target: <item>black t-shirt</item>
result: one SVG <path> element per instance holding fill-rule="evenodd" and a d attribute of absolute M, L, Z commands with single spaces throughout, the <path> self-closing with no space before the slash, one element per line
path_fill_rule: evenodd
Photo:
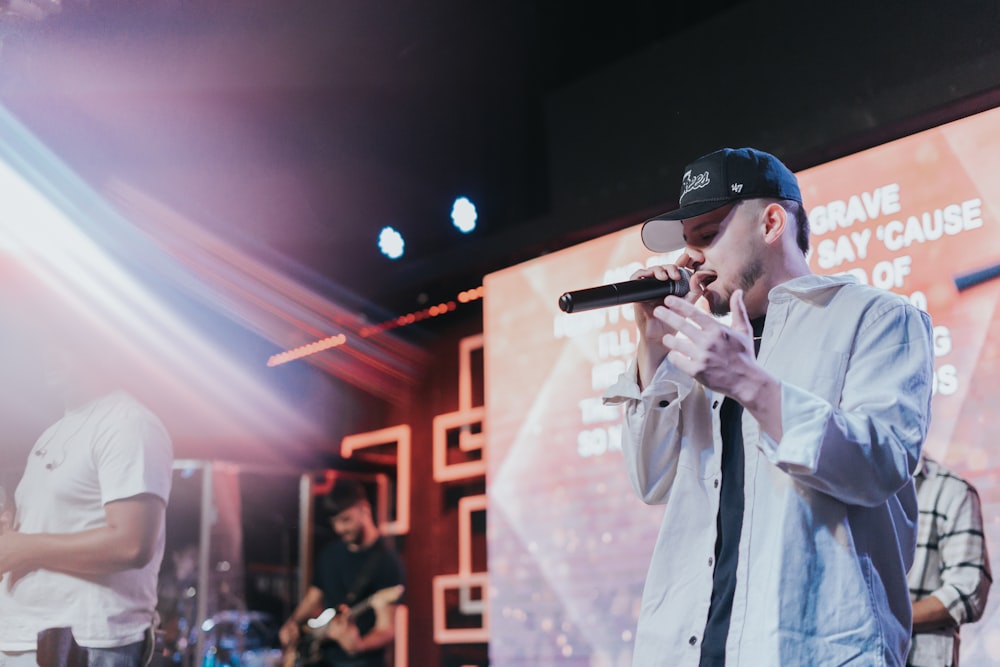
<path fill-rule="evenodd" d="M 320 553 L 316 561 L 312 584 L 324 593 L 324 606 L 335 608 L 343 603 L 352 606 L 379 590 L 405 583 L 403 568 L 397 553 L 381 539 L 368 549 L 357 552 L 348 550 L 343 542 L 338 540 L 330 543 Z M 324 663 L 331 666 L 348 665 L 360 667 L 370 665 L 381 667 L 385 664 L 385 648 L 350 656 L 334 641 L 324 642 L 322 652 Z M 354 618 L 362 637 L 374 627 L 375 613 L 369 608 Z"/>
<path fill-rule="evenodd" d="M 715 547 L 715 567 L 713 575 L 713 588 L 708 619 L 702 643 L 700 667 L 723 667 L 725 663 L 725 646 L 729 628 L 735 585 L 738 548 L 744 515 L 744 477 L 745 457 L 742 430 L 742 419 L 743 407 L 733 399 L 725 397 L 720 410 L 720 425 L 722 445 L 720 507 L 717 517 L 717 539 Z M 764 324 L 764 317 L 752 321 L 755 351 L 759 351 L 759 343 Z"/>

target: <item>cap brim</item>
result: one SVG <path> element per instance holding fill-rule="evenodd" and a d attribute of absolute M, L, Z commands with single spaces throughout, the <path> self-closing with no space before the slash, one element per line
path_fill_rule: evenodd
<path fill-rule="evenodd" d="M 684 238 L 682 221 L 711 212 L 732 202 L 731 198 L 720 201 L 707 201 L 695 203 L 672 211 L 661 214 L 644 222 L 641 231 L 641 238 L 644 245 L 653 252 L 671 252 L 685 247 L 686 243 Z"/>

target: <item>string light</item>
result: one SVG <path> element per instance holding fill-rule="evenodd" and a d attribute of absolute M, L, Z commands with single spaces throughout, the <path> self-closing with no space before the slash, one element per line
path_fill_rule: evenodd
<path fill-rule="evenodd" d="M 420 321 L 445 314 L 454 311 L 458 304 L 466 304 L 483 298 L 484 289 L 481 285 L 477 287 L 459 292 L 455 301 L 450 301 L 432 306 L 422 310 L 399 316 L 381 323 L 362 328 L 359 332 L 360 337 L 370 337 L 391 329 L 402 327 Z"/>
<path fill-rule="evenodd" d="M 274 355 L 267 360 L 267 366 L 271 367 L 286 363 L 290 361 L 314 354 L 324 350 L 340 346 L 346 344 L 346 336 L 343 334 L 338 334 Z"/>
<path fill-rule="evenodd" d="M 360 328 L 358 335 L 362 338 L 369 338 L 392 329 L 408 326 L 417 322 L 440 316 L 455 311 L 460 304 L 464 305 L 483 298 L 485 288 L 481 286 L 459 292 L 455 300 L 440 303 L 421 310 L 398 316 L 380 323 Z M 290 350 L 273 355 L 267 360 L 267 366 L 273 367 L 323 351 L 347 344 L 347 337 L 343 334 L 338 334 Z"/>

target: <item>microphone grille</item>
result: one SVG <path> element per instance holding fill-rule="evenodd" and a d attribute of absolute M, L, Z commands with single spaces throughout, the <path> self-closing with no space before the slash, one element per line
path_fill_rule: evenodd
<path fill-rule="evenodd" d="M 682 297 L 687 295 L 690 290 L 690 279 L 693 274 L 693 271 L 687 268 L 679 267 L 681 275 L 681 279 L 674 282 L 673 295 Z"/>

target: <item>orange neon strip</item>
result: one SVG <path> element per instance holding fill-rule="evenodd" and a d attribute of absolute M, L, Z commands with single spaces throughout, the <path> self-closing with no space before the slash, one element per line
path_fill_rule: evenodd
<path fill-rule="evenodd" d="M 361 338 L 369 338 L 389 330 L 410 325 L 419 321 L 453 312 L 458 306 L 455 301 L 449 301 L 429 307 L 425 309 L 396 317 L 378 324 L 362 327 L 358 333 Z M 346 337 L 342 334 L 337 334 L 272 356 L 268 359 L 267 366 L 272 367 L 315 354 L 319 352 L 346 344 Z M 456 298 L 457 302 L 464 305 L 483 298 L 484 288 L 481 286 L 460 292 Z"/>
<path fill-rule="evenodd" d="M 338 334 L 272 356 L 268 359 L 267 366 L 271 367 L 286 363 L 290 361 L 314 354 L 318 352 L 340 346 L 346 344 L 346 336 L 343 334 Z"/>

